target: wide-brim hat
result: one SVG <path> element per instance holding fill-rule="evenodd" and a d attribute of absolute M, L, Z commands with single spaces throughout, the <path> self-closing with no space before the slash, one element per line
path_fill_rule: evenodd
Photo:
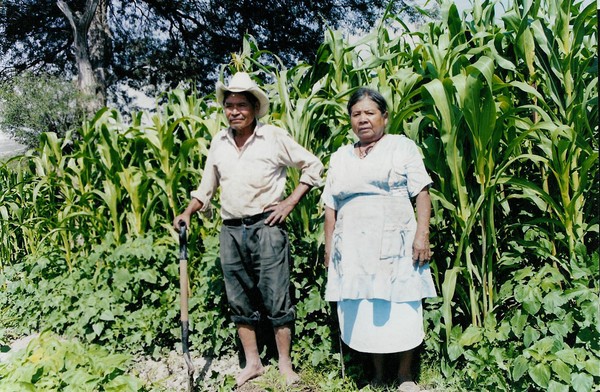
<path fill-rule="evenodd" d="M 219 81 L 216 85 L 216 99 L 219 104 L 223 105 L 224 95 L 226 91 L 237 93 L 246 91 L 252 94 L 258 99 L 260 106 L 256 116 L 258 118 L 262 117 L 267 114 L 269 107 L 269 100 L 267 96 L 256 84 L 250 77 L 248 73 L 244 72 L 238 72 L 230 79 L 228 87 Z"/>

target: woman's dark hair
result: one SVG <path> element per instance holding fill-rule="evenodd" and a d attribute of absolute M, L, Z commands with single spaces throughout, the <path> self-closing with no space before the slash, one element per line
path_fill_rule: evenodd
<path fill-rule="evenodd" d="M 371 99 L 378 107 L 382 114 L 387 113 L 387 103 L 385 99 L 378 91 L 368 88 L 362 87 L 355 91 L 350 98 L 347 105 L 347 110 L 349 115 L 351 115 L 351 110 L 354 105 L 358 102 L 367 97 Z"/>
<path fill-rule="evenodd" d="M 259 101 L 257 97 L 253 94 L 247 91 L 236 92 L 232 91 L 224 91 L 223 100 L 223 104 L 224 106 L 225 102 L 230 95 L 234 93 L 236 94 L 240 94 L 246 97 L 251 105 L 254 107 L 258 104 L 259 104 Z"/>

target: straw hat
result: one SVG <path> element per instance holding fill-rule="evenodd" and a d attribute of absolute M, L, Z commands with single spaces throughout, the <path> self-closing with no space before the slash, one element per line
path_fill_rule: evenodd
<path fill-rule="evenodd" d="M 244 72 L 238 72 L 230 79 L 228 87 L 219 81 L 216 85 L 216 99 L 219 104 L 223 105 L 224 95 L 226 91 L 237 93 L 247 91 L 256 97 L 260 105 L 258 112 L 256 114 L 257 119 L 267 114 L 269 107 L 269 100 L 267 96 L 256 84 L 250 77 L 248 73 Z"/>

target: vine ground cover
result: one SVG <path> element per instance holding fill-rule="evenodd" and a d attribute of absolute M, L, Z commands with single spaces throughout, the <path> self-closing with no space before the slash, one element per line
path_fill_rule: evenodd
<path fill-rule="evenodd" d="M 450 2 L 442 3 L 442 18 L 413 31 L 391 34 L 390 22 L 403 23 L 397 15 L 387 15 L 381 25 L 352 45 L 339 32 L 327 31 L 314 65 L 301 64 L 289 70 L 280 66 L 275 56 L 258 48 L 250 36 L 223 73 L 243 68 L 261 81 L 272 102 L 268 120 L 289 130 L 292 136 L 327 164 L 332 151 L 353 140 L 344 107 L 350 93 L 362 84 L 380 89 L 390 103 L 390 133 L 403 132 L 421 146 L 427 168 L 434 178 L 431 241 L 435 255 L 432 264 L 440 297 L 426 302 L 425 320 L 428 333 L 422 352 L 421 382 L 458 390 L 531 391 L 593 391 L 600 383 L 598 299 L 598 202 L 597 14 L 593 5 L 564 1 L 511 2 L 498 24 L 492 2 L 476 2 L 467 19 Z M 101 344 L 104 357 L 123 354 L 156 358 L 167 355 L 179 340 L 176 237 L 170 226 L 172 216 L 201 178 L 203 163 L 213 134 L 225 124 L 211 96 L 199 97 L 192 91 L 176 90 L 165 93 L 157 112 L 140 112 L 125 121 L 117 110 L 106 108 L 64 138 L 43 134 L 39 149 L 6 161 L 0 167 L 0 308 L 4 332 L 10 329 L 20 336 L 49 329 L 64 339 L 75 338 L 94 353 Z M 325 282 L 319 190 L 313 190 L 290 215 L 288 222 L 294 257 L 293 281 L 298 313 L 293 361 L 305 371 L 307 386 L 322 391 L 357 390 L 357 380 L 368 378 L 369 368 L 357 364 L 355 354 L 345 354 L 349 378 L 339 378 L 340 357 L 335 322 L 322 294 Z M 206 357 L 230 356 L 237 348 L 227 312 L 218 259 L 218 216 L 200 216 L 191 229 L 190 244 L 192 350 Z M 298 172 L 290 171 L 291 188 L 298 182 Z M 46 382 L 34 369 L 30 381 Z M 14 372 L 0 373 L 0 381 L 8 380 Z M 128 366 L 119 364 L 117 374 Z"/>

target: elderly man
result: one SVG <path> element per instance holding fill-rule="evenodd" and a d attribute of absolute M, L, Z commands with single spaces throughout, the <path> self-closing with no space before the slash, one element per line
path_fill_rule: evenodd
<path fill-rule="evenodd" d="M 238 387 L 264 372 L 257 346 L 256 327 L 263 314 L 272 322 L 278 354 L 279 370 L 289 384 L 299 379 L 292 366 L 290 355 L 292 328 L 295 316 L 290 294 L 290 256 L 287 233 L 282 225 L 293 208 L 312 187 L 321 184 L 322 164 L 316 157 L 301 146 L 283 129 L 256 121 L 268 112 L 269 102 L 267 95 L 253 82 L 247 73 L 237 72 L 227 86 L 217 82 L 216 95 L 230 126 L 220 131 L 212 140 L 201 182 L 197 190 L 191 192 L 192 199 L 183 213 L 174 219 L 174 226 L 177 230 L 182 219 L 189 227 L 191 215 L 207 209 L 217 188 L 221 186 L 221 214 L 223 221 L 220 236 L 220 257 L 228 300 L 246 358 L 246 366 L 236 378 Z M 284 199 L 287 166 L 301 169 L 300 182 L 290 195 Z"/>

